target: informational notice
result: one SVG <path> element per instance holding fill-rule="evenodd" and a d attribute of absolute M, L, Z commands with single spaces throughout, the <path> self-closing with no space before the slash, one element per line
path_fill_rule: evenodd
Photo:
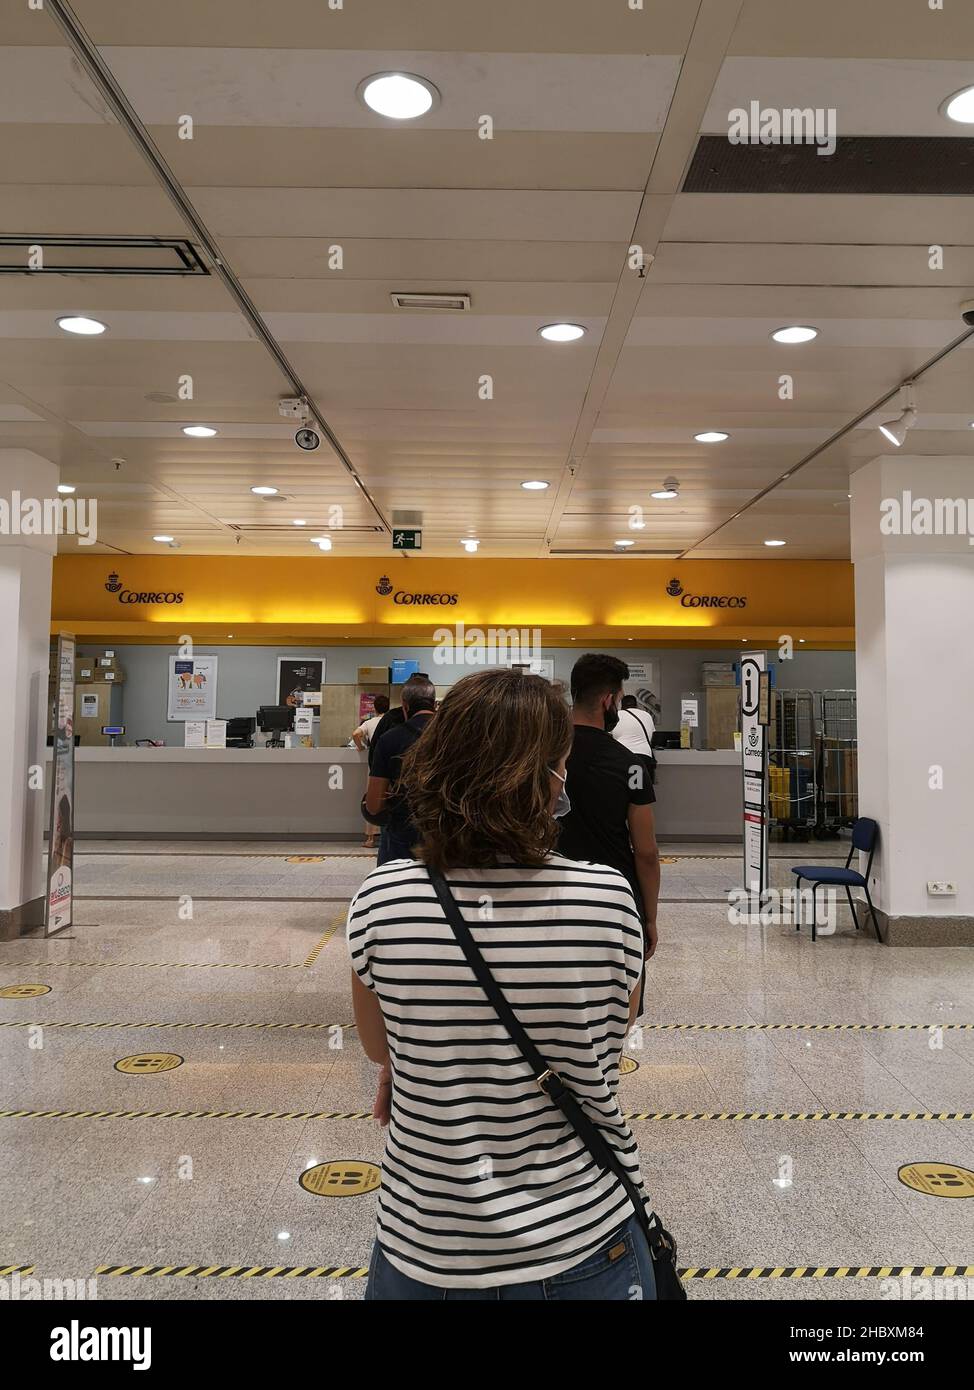
<path fill-rule="evenodd" d="M 205 720 L 205 739 L 207 748 L 226 748 L 226 739 L 227 721 L 220 719 Z"/>
<path fill-rule="evenodd" d="M 767 835 L 768 831 L 767 786 L 767 752 L 766 727 L 760 722 L 762 673 L 766 671 L 766 654 L 762 651 L 755 651 L 741 658 L 741 681 L 743 804 L 744 883 L 749 895 L 752 912 L 760 909 L 761 897 L 768 885 Z"/>
<path fill-rule="evenodd" d="M 314 708 L 310 706 L 304 706 L 295 709 L 294 732 L 300 741 L 308 740 L 307 746 L 311 746 L 310 741 L 313 735 Z"/>
<path fill-rule="evenodd" d="M 699 726 L 699 703 L 697 699 L 681 699 L 681 725 L 685 725 L 691 728 L 695 728 Z"/>
<path fill-rule="evenodd" d="M 204 748 L 206 744 L 206 720 L 191 720 L 187 719 L 184 724 L 185 748 Z"/>
<path fill-rule="evenodd" d="M 169 721 L 211 719 L 216 717 L 217 678 L 218 660 L 216 655 L 185 657 L 169 655 L 167 717 Z"/>
<path fill-rule="evenodd" d="M 71 635 L 59 634 L 57 650 L 55 728 L 52 753 L 47 885 L 45 909 L 45 935 L 50 935 L 71 925 L 73 918 L 73 809 L 74 765 L 75 639 Z"/>

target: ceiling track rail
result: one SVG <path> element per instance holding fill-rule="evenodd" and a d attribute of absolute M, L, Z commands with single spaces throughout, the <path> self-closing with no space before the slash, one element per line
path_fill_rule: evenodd
<path fill-rule="evenodd" d="M 220 249 L 104 61 L 66 0 L 46 0 L 45 8 L 60 26 L 75 56 L 88 73 L 103 98 L 151 167 L 170 199 L 175 205 L 256 336 L 273 358 L 295 396 L 305 398 L 317 425 L 387 533 L 391 534 L 391 525 L 365 485 L 350 458 L 322 414 L 317 404 L 232 270 L 224 261 Z"/>
<path fill-rule="evenodd" d="M 784 473 L 753 496 L 735 513 L 679 554 L 680 559 L 689 558 L 693 552 L 796 474 L 802 468 L 820 456 L 897 396 L 911 383 L 915 383 L 960 346 L 974 336 L 974 327 L 954 339 L 889 391 L 875 401 L 790 467 Z"/>

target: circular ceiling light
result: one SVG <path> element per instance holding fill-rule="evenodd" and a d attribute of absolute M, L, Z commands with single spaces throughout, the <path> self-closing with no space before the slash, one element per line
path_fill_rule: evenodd
<path fill-rule="evenodd" d="M 553 342 L 566 342 L 578 340 L 585 334 L 586 330 L 583 326 L 570 323 L 553 323 L 542 327 L 537 331 L 545 340 Z"/>
<path fill-rule="evenodd" d="M 780 547 L 787 544 L 786 540 L 778 539 L 767 539 L 763 542 L 766 547 Z"/>
<path fill-rule="evenodd" d="M 679 495 L 679 484 L 677 479 L 673 477 L 668 477 L 664 482 L 663 487 L 651 493 L 651 497 L 657 500 L 671 500 L 676 499 Z"/>
<path fill-rule="evenodd" d="M 76 489 L 75 485 L 63 484 L 57 484 L 57 492 L 63 494 L 71 494 L 75 493 Z"/>
<path fill-rule="evenodd" d="M 479 547 L 480 541 L 474 538 L 462 538 L 460 542 L 468 553 L 476 553 Z"/>
<path fill-rule="evenodd" d="M 310 537 L 312 543 L 318 546 L 321 551 L 330 551 L 332 548 L 332 539 L 328 536 Z"/>
<path fill-rule="evenodd" d="M 729 437 L 728 433 L 721 431 L 712 430 L 699 433 L 694 435 L 694 439 L 698 442 L 705 443 L 716 443 L 726 441 Z"/>
<path fill-rule="evenodd" d="M 780 343 L 789 344 L 798 344 L 810 341 L 817 337 L 819 330 L 810 326 L 794 325 L 780 328 L 771 334 L 772 339 Z"/>
<path fill-rule="evenodd" d="M 439 101 L 440 95 L 436 87 L 425 79 L 412 74 L 399 72 L 387 72 L 374 74 L 364 79 L 357 89 L 359 97 L 376 114 L 394 120 L 412 120 L 428 113 Z"/>
<path fill-rule="evenodd" d="M 182 426 L 182 431 L 185 435 L 196 438 L 206 438 L 216 436 L 217 430 L 211 427 L 203 425 Z"/>
<path fill-rule="evenodd" d="M 293 524 L 296 526 L 302 526 L 306 525 L 306 519 L 294 519 Z"/>
<path fill-rule="evenodd" d="M 95 336 L 105 332 L 107 327 L 104 323 L 85 316 L 63 316 L 56 320 L 57 324 L 63 331 L 82 336 Z"/>
<path fill-rule="evenodd" d="M 261 496 L 270 496 L 277 495 L 278 489 L 275 487 L 263 485 L 255 486 L 250 489 L 252 493 Z"/>
<path fill-rule="evenodd" d="M 946 99 L 939 108 L 941 114 L 953 121 L 966 124 L 974 123 L 974 86 L 960 90 Z"/>
<path fill-rule="evenodd" d="M 522 489 L 536 491 L 545 490 L 550 486 L 549 482 L 541 480 L 529 480 L 522 481 L 520 485 Z"/>
<path fill-rule="evenodd" d="M 622 549 L 634 546 L 635 541 L 631 539 L 623 539 L 614 541 L 615 547 Z"/>
<path fill-rule="evenodd" d="M 174 541 L 174 537 L 170 535 L 163 535 L 154 535 L 152 538 L 154 542 L 166 544 L 170 544 Z"/>

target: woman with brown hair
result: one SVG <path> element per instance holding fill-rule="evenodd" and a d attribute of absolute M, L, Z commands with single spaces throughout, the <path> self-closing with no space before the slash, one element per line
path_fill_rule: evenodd
<path fill-rule="evenodd" d="M 376 1113 L 389 1127 L 378 1206 L 378 1227 L 366 1295 L 367 1299 L 633 1300 L 657 1297 L 646 1219 L 636 1146 L 616 1100 L 621 1046 L 635 1016 L 643 952 L 642 928 L 631 889 L 621 874 L 605 866 L 569 861 L 553 852 L 572 730 L 569 711 L 557 693 L 540 677 L 499 668 L 466 677 L 450 690 L 419 741 L 403 757 L 402 783 L 419 837 L 416 860 L 394 860 L 370 872 L 351 904 L 348 921 L 355 1017 L 366 1054 L 382 1067 Z"/>

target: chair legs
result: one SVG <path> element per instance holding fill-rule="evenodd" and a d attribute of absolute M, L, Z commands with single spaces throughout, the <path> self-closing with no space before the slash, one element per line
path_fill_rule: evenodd
<path fill-rule="evenodd" d="M 817 893 L 819 885 L 816 882 L 813 886 L 812 915 L 812 940 L 814 944 L 817 939 Z"/>
<path fill-rule="evenodd" d="M 800 931 L 801 921 L 801 889 L 802 877 L 796 874 L 797 887 L 796 898 L 796 909 L 795 913 L 796 921 L 796 932 Z"/>
<path fill-rule="evenodd" d="M 880 929 L 874 906 L 872 902 L 868 887 L 867 885 L 864 890 L 878 941 L 882 942 L 882 938 Z"/>
<path fill-rule="evenodd" d="M 850 887 L 847 885 L 845 889 L 857 933 L 860 929 L 858 919 Z"/>

